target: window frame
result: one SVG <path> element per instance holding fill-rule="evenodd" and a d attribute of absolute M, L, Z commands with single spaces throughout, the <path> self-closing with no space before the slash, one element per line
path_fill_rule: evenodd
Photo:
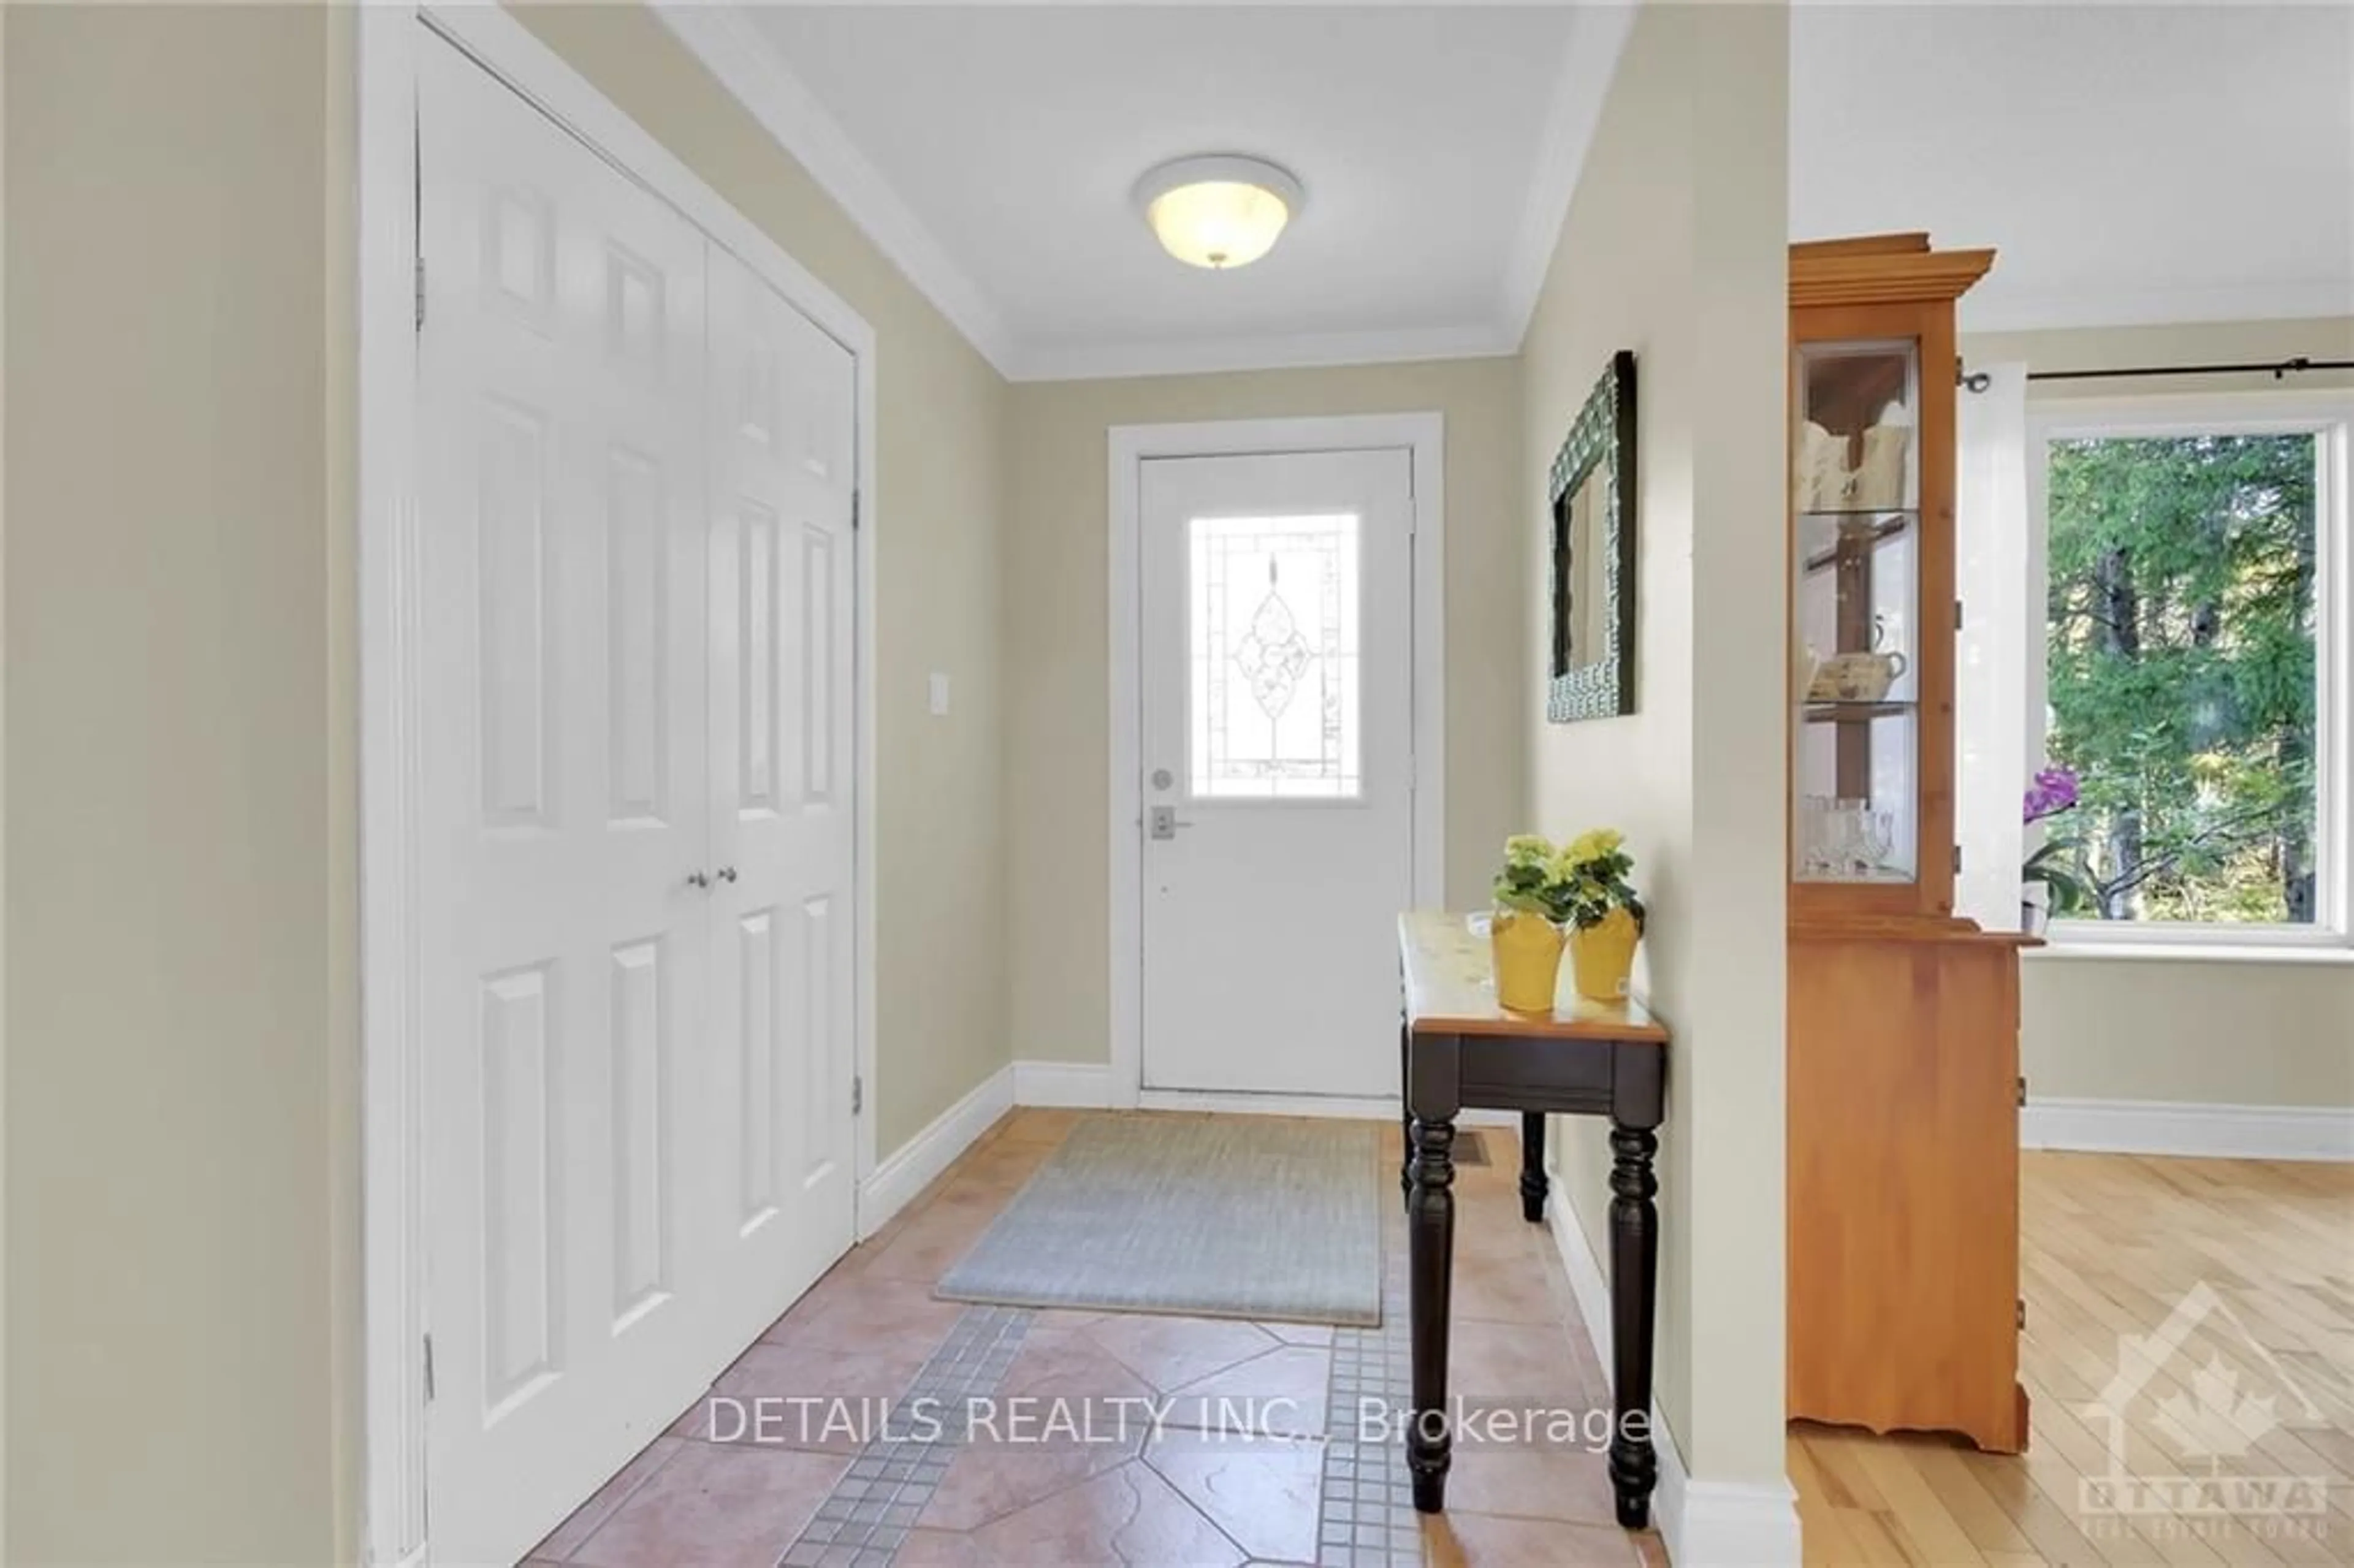
<path fill-rule="evenodd" d="M 2253 958 L 2267 948 L 2307 957 L 2354 947 L 2354 790 L 2348 749 L 2354 734 L 2354 666 L 2349 660 L 2354 609 L 2354 544 L 2349 528 L 2349 431 L 2354 431 L 2354 388 L 2051 398 L 2029 403 L 2027 430 L 2031 541 L 2027 712 L 2031 755 L 2038 768 L 2048 765 L 2049 695 L 2048 653 L 2050 448 L 2053 440 L 2197 435 L 2309 434 L 2316 440 L 2316 909 L 2311 925 L 2052 919 L 2047 932 L 2055 948 L 2081 952 L 2221 949 Z"/>

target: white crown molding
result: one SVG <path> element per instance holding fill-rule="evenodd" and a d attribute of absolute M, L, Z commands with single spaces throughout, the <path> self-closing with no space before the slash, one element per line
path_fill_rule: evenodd
<path fill-rule="evenodd" d="M 1044 345 L 1018 354 L 1007 376 L 1014 381 L 1093 380 L 1126 377 L 1315 367 L 1511 355 L 1519 351 L 1519 335 L 1489 323 L 1432 328 Z"/>
<path fill-rule="evenodd" d="M 2354 278 L 2297 280 L 2204 286 L 2048 291 L 2006 291 L 2001 288 L 1999 265 L 1994 278 L 1962 299 L 1957 326 L 1969 334 L 2134 326 L 2354 316 Z"/>
<path fill-rule="evenodd" d="M 1520 227 L 1505 271 L 1500 319 L 1516 353 L 1535 309 L 1624 48 L 1633 27 L 1637 7 L 1630 4 L 1579 5 L 1571 24 Z"/>
<path fill-rule="evenodd" d="M 865 156 L 764 36 L 746 20 L 739 6 L 689 0 L 649 0 L 653 13 L 671 32 L 843 208 L 850 218 L 1002 375 L 1015 357 L 1013 343 L 1001 313 Z"/>
<path fill-rule="evenodd" d="M 1607 3 L 1576 9 L 1533 177 L 1492 320 L 1439 327 L 1076 344 L 1022 343 L 993 302 L 868 159 L 740 6 L 699 0 L 648 0 L 658 19 L 843 208 L 851 219 L 1002 376 L 1013 381 L 1080 380 L 1504 356 L 1518 354 L 1636 12 L 1633 5 Z"/>

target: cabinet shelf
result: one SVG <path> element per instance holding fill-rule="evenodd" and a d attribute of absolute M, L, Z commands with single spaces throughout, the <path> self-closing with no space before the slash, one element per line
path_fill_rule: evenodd
<path fill-rule="evenodd" d="M 1916 711 L 1917 704 L 1910 700 L 1882 699 L 1872 701 L 1808 701 L 1803 705 L 1802 718 L 1808 724 L 1841 724 L 1862 723 L 1881 718 L 1910 715 Z"/>
<path fill-rule="evenodd" d="M 1805 574 L 1814 575 L 1840 566 L 1843 547 L 1856 544 L 1874 552 L 1910 536 L 1917 526 L 1918 512 L 1908 510 L 1876 509 L 1858 512 L 1812 512 L 1798 514 L 1799 538 L 1809 541 L 1834 535 L 1839 543 L 1829 548 L 1811 548 L 1801 562 Z"/>
<path fill-rule="evenodd" d="M 1874 886 L 1910 885 L 1915 880 L 1911 874 L 1900 870 L 1877 867 L 1867 870 L 1816 871 L 1800 870 L 1797 879 L 1803 884 L 1829 886 L 1839 885 Z"/>

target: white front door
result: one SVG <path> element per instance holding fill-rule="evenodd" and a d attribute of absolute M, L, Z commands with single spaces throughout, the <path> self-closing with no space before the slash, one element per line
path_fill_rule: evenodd
<path fill-rule="evenodd" d="M 426 290 L 419 344 L 422 618 L 418 879 L 426 1311 L 435 1388 L 427 1416 L 427 1512 L 437 1563 L 514 1563 L 658 1433 L 851 1242 L 853 1194 L 852 361 L 697 228 L 429 33 L 419 55 L 419 236 Z"/>
<path fill-rule="evenodd" d="M 1140 482 L 1140 750 L 1142 849 L 1141 1063 L 1143 1089 L 1375 1097 L 1396 1093 L 1394 916 L 1413 903 L 1413 469 L 1410 450 L 1390 450 L 1143 460 Z"/>

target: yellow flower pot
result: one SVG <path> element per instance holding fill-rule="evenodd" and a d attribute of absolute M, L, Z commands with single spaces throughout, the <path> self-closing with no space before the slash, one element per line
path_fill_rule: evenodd
<path fill-rule="evenodd" d="M 1507 1010 L 1527 1012 L 1553 1012 L 1564 939 L 1561 929 L 1539 915 L 1500 910 L 1493 916 L 1490 927 L 1493 967 L 1498 1003 Z"/>
<path fill-rule="evenodd" d="M 1568 937 L 1576 991 L 1581 997 L 1603 1002 L 1617 1001 L 1627 997 L 1632 964 L 1641 933 L 1631 912 L 1624 907 L 1614 909 L 1596 926 L 1573 930 Z"/>

